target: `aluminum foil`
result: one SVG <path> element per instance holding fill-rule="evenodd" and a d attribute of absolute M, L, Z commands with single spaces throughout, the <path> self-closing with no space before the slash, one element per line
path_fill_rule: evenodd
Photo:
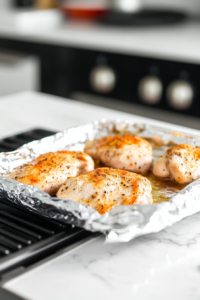
<path fill-rule="evenodd" d="M 13 152 L 5 153 L 0 153 L 0 195 L 0 199 L 2 198 L 24 207 L 38 214 L 69 224 L 81 227 L 92 232 L 100 232 L 104 234 L 107 242 L 126 242 L 134 238 L 148 233 L 157 232 L 166 227 L 171 225 L 185 217 L 200 211 L 200 179 L 194 182 L 186 187 L 178 193 L 170 192 L 169 201 L 155 204 L 144 205 L 122 206 L 114 208 L 108 213 L 101 215 L 96 211 L 90 207 L 74 201 L 53 198 L 46 193 L 33 186 L 24 185 L 16 181 L 4 177 L 2 176 L 10 172 L 16 167 L 32 160 L 41 154 L 62 149 L 76 150 L 83 151 L 84 147 L 86 141 L 112 134 L 128 133 L 144 137 L 156 142 L 157 146 L 154 152 L 155 159 L 165 151 L 171 144 L 189 143 L 200 147 L 200 138 L 191 135 L 177 134 L 165 129 L 142 124 L 136 124 L 130 121 L 110 121 L 102 120 L 69 129 L 38 141 L 35 141 L 25 145 Z"/>

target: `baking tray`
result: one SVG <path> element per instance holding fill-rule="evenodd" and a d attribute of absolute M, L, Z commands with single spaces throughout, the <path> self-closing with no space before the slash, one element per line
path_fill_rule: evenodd
<path fill-rule="evenodd" d="M 18 182 L 0 176 L 0 197 L 5 197 L 11 202 L 24 207 L 46 217 L 77 226 L 93 232 L 100 232 L 106 235 L 106 242 L 126 242 L 138 236 L 153 232 L 159 231 L 185 217 L 200 211 L 200 179 L 182 189 L 179 193 L 167 193 L 168 198 L 165 202 L 146 205 L 120 206 L 116 207 L 106 214 L 102 215 L 90 207 L 74 201 L 54 198 L 32 186 L 26 186 Z M 112 134 L 123 134 L 127 133 L 144 137 L 156 141 L 160 146 L 155 148 L 155 157 L 161 155 L 171 144 L 189 143 L 200 147 L 200 138 L 193 135 L 177 134 L 173 132 L 173 128 L 165 129 L 143 124 L 136 124 L 132 121 L 115 120 L 113 121 L 101 120 L 68 129 L 50 137 L 24 145 L 17 151 L 0 155 L 0 172 L 2 175 L 12 171 L 16 167 L 33 159 L 43 153 L 62 149 L 77 150 L 83 150 L 86 141 Z"/>

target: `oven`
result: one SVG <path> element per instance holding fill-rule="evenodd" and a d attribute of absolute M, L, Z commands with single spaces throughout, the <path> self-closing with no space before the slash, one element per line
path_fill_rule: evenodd
<path fill-rule="evenodd" d="M 200 129 L 198 124 L 200 88 L 199 84 L 200 70 L 200 46 L 198 35 L 200 27 L 199 20 L 186 20 L 174 25 L 168 24 L 159 28 L 149 27 L 120 28 L 104 25 L 87 26 L 83 29 L 81 24 L 73 24 L 59 32 L 53 32 L 51 37 L 46 37 L 44 31 L 41 36 L 21 35 L 16 38 L 1 36 L 0 41 L 0 48 L 6 50 L 12 50 L 35 55 L 40 59 L 40 75 L 41 79 L 39 90 L 45 93 L 108 107 L 166 121 Z"/>
<path fill-rule="evenodd" d="M 199 116 L 198 110 L 199 106 L 200 88 L 198 80 L 200 73 L 200 64 L 185 62 L 181 62 L 164 59 L 145 57 L 138 55 L 124 55 L 116 53 L 103 52 L 97 51 L 81 50 L 75 49 L 71 58 L 72 68 L 70 72 L 71 76 L 71 81 L 70 94 L 86 94 L 97 97 L 106 97 L 113 101 L 117 99 L 125 103 L 130 103 L 143 106 L 144 109 L 153 108 L 159 109 L 170 112 L 177 112 L 196 117 Z M 78 69 L 74 67 L 76 62 Z"/>

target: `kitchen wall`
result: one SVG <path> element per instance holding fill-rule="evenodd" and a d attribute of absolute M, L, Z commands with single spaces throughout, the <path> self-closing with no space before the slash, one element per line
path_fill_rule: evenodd
<path fill-rule="evenodd" d="M 9 9 L 11 7 L 12 1 L 13 0 L 0 0 L 0 10 L 7 9 Z"/>

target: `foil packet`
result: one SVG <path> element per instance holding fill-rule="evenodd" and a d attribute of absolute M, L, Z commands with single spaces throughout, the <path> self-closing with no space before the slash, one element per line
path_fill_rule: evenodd
<path fill-rule="evenodd" d="M 167 191 L 163 191 L 163 197 L 167 196 L 167 201 L 145 205 L 117 206 L 102 216 L 90 207 L 74 201 L 55 198 L 33 186 L 24 185 L 16 181 L 7 178 L 2 176 L 13 171 L 13 169 L 36 158 L 41 154 L 62 149 L 83 151 L 85 142 L 108 135 L 125 134 L 131 134 L 143 137 L 154 143 L 154 159 L 163 154 L 170 145 L 185 143 L 189 143 L 195 146 L 200 146 L 200 138 L 193 135 L 186 135 L 183 133 L 174 133 L 169 130 L 144 124 L 136 124 L 132 121 L 124 121 L 120 120 L 112 121 L 103 120 L 68 129 L 46 138 L 26 144 L 14 152 L 0 153 L 0 197 L 25 208 L 38 214 L 55 220 L 83 228 L 89 231 L 103 233 L 106 237 L 106 242 L 127 242 L 138 236 L 159 231 L 190 215 L 200 211 L 200 179 L 188 185 L 178 193 L 173 190 Z"/>

